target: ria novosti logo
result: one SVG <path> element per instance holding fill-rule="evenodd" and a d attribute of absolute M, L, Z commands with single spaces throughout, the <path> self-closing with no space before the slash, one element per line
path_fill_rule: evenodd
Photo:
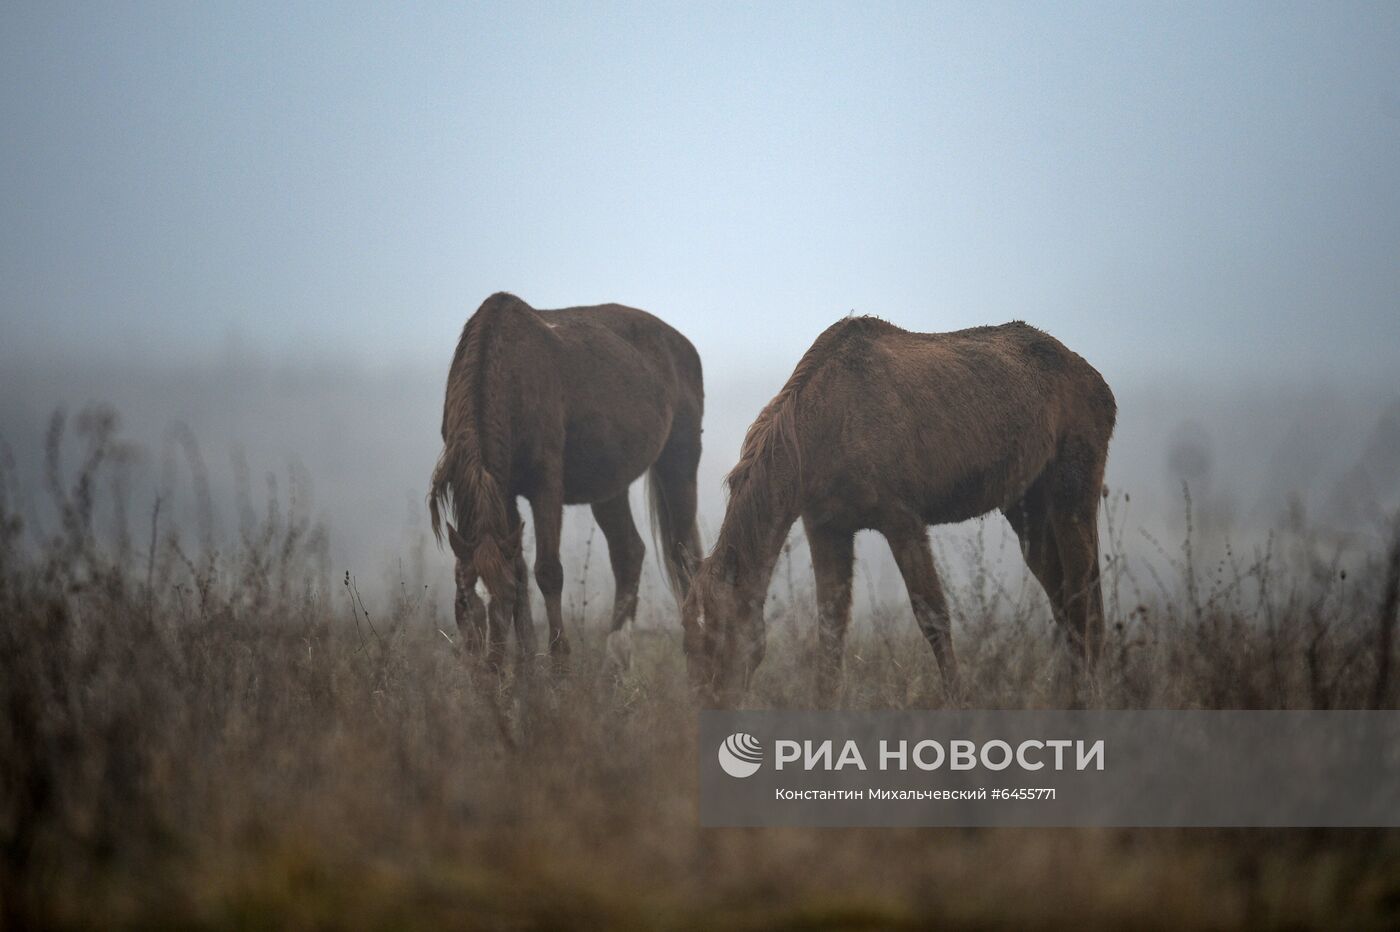
<path fill-rule="evenodd" d="M 762 763 L 763 751 L 761 743 L 752 735 L 745 733 L 736 733 L 731 735 L 722 742 L 718 751 L 718 760 L 725 773 L 734 778 L 746 778 L 756 773 Z"/>

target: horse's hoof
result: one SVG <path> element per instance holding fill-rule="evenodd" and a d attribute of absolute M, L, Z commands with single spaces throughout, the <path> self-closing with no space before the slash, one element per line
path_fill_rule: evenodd
<path fill-rule="evenodd" d="M 552 640 L 550 646 L 550 654 L 553 668 L 556 674 L 562 675 L 568 673 L 569 666 L 570 644 L 562 635 Z"/>
<path fill-rule="evenodd" d="M 618 672 L 624 672 L 631 669 L 633 657 L 633 642 L 631 625 L 627 624 L 620 628 L 609 633 L 606 643 L 606 655 L 611 666 Z"/>

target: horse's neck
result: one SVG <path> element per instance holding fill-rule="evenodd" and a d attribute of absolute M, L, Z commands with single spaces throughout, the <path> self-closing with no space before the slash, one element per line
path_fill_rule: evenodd
<path fill-rule="evenodd" d="M 756 490 L 740 490 L 732 497 L 720 533 L 716 549 L 733 547 L 739 574 L 754 586 L 764 588 L 787 537 L 788 532 L 798 515 L 792 496 L 776 490 L 755 494 Z"/>

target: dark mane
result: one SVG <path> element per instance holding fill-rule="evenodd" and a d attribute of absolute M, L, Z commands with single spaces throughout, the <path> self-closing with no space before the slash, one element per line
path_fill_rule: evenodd
<path fill-rule="evenodd" d="M 732 506 L 739 501 L 750 507 L 736 509 L 731 507 L 728 513 L 736 516 L 785 507 L 800 496 L 802 483 L 802 451 L 798 436 L 797 423 L 802 391 L 819 371 L 839 355 L 851 337 L 863 335 L 874 329 L 894 328 L 887 322 L 875 316 L 847 316 L 824 330 L 800 360 L 789 379 L 778 393 L 764 408 L 747 431 L 738 461 L 725 478 Z M 780 477 L 774 475 L 780 461 L 785 462 L 792 475 Z M 746 540 L 751 545 L 757 541 Z"/>
<path fill-rule="evenodd" d="M 442 536 L 441 508 L 449 508 L 460 532 L 470 540 L 482 540 L 483 533 L 499 537 L 508 531 L 505 499 L 498 482 L 486 466 L 501 438 L 500 414 L 490 395 L 489 369 L 493 364 L 494 325 L 501 313 L 523 302 L 504 291 L 490 296 L 464 326 L 456 348 L 447 383 L 442 425 L 444 448 L 433 473 L 429 497 L 429 509 L 433 534 L 440 543 Z"/>
<path fill-rule="evenodd" d="M 801 477 L 801 454 L 796 435 L 796 416 L 800 393 L 815 373 L 835 355 L 848 331 L 863 331 L 873 324 L 885 327 L 893 326 L 879 318 L 871 316 L 848 316 L 827 328 L 802 357 L 788 380 L 779 392 L 763 409 L 747 431 L 738 461 L 724 479 L 732 496 L 753 482 L 763 483 L 766 469 L 778 451 L 785 451 L 791 457 L 797 477 Z"/>

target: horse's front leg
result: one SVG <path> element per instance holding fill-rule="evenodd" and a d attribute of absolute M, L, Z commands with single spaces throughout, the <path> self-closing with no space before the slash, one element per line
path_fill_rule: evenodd
<path fill-rule="evenodd" d="M 952 641 L 950 616 L 940 579 L 934 564 L 926 526 L 915 520 L 883 529 L 907 588 L 916 622 L 932 649 L 942 674 L 945 691 L 952 701 L 960 696 L 958 665 Z"/>
<path fill-rule="evenodd" d="M 533 623 L 529 585 L 529 569 L 524 556 L 523 543 L 516 551 L 513 563 L 513 570 L 516 586 L 516 596 L 513 614 L 513 623 L 516 634 L 518 658 L 523 662 L 533 657 L 537 651 L 537 641 Z M 516 499 L 512 496 L 508 501 L 508 519 L 512 528 L 519 528 L 522 523 Z"/>
<path fill-rule="evenodd" d="M 516 556 L 514 567 L 517 596 L 513 618 L 517 641 L 517 649 L 520 659 L 527 660 L 537 653 L 537 642 L 530 603 L 529 584 L 529 571 L 522 552 Z"/>
<path fill-rule="evenodd" d="M 549 630 L 549 649 L 558 666 L 563 666 L 563 659 L 570 651 L 563 627 L 562 606 L 563 571 L 560 556 L 560 539 L 562 523 L 563 497 L 561 488 L 550 488 L 529 499 L 535 527 L 536 545 L 535 577 L 544 599 Z"/>

